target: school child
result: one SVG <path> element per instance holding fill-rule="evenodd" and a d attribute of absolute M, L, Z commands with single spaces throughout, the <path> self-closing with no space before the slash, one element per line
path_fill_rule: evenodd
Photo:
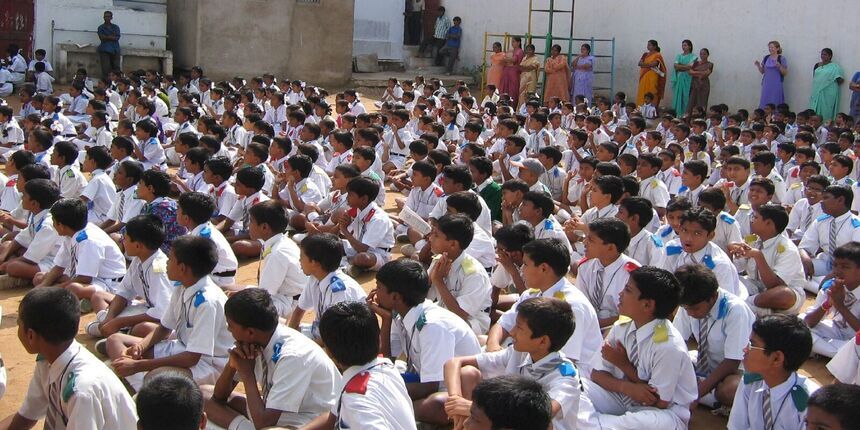
<path fill-rule="evenodd" d="M 18 190 L 16 184 L 17 184 L 20 170 L 27 166 L 35 163 L 35 157 L 32 152 L 25 150 L 20 150 L 10 155 L 6 163 L 6 172 L 8 175 L 3 182 L 4 186 L 0 195 L 0 211 L 12 212 L 21 205 L 21 194 Z M 4 175 L 0 174 L 0 179 L 4 179 Z"/>
<path fill-rule="evenodd" d="M 92 336 L 102 338 L 107 337 L 128 327 L 130 334 L 140 337 L 145 336 L 156 327 L 167 309 L 174 288 L 167 275 L 167 256 L 159 249 L 164 239 L 163 225 L 157 217 L 150 215 L 141 215 L 131 219 L 126 226 L 123 241 L 125 254 L 131 258 L 126 275 L 117 286 L 116 295 L 112 295 L 108 309 L 98 312 L 95 320 L 88 324 L 85 331 Z M 107 293 L 97 292 L 97 296 Z"/>
<path fill-rule="evenodd" d="M 79 197 L 88 205 L 88 221 L 97 225 L 101 224 L 108 219 L 108 213 L 118 198 L 116 186 L 105 171 L 112 163 L 112 159 L 106 147 L 96 146 L 87 149 L 83 165 L 83 172 L 91 173 L 90 180 L 82 190 Z"/>
<path fill-rule="evenodd" d="M 669 190 L 663 182 L 657 178 L 657 174 L 662 166 L 662 162 L 659 157 L 652 154 L 644 154 L 639 156 L 639 160 L 636 171 L 641 183 L 639 195 L 651 201 L 654 208 L 661 218 L 666 215 L 666 206 L 669 201 Z"/>
<path fill-rule="evenodd" d="M 353 146 L 354 142 L 352 134 L 347 132 L 332 132 L 330 141 L 333 151 L 332 157 L 325 169 L 328 174 L 333 174 L 336 167 L 342 164 L 348 164 L 352 163 L 353 151 Z"/>
<path fill-rule="evenodd" d="M 518 170 L 518 178 L 524 181 L 529 187 L 530 191 L 541 192 L 550 195 L 550 190 L 544 183 L 540 181 L 541 177 L 546 174 L 546 169 L 542 163 L 535 158 L 528 158 L 517 164 Z"/>
<path fill-rule="evenodd" d="M 785 198 L 786 189 L 785 182 L 782 177 L 778 174 L 774 166 L 776 158 L 774 154 L 768 151 L 758 152 L 752 159 L 753 167 L 755 175 L 767 178 L 774 184 L 774 192 L 771 202 L 781 204 Z"/>
<path fill-rule="evenodd" d="M 521 205 L 519 207 L 519 217 L 520 221 L 533 228 L 535 239 L 557 239 L 563 242 L 568 248 L 569 253 L 573 254 L 573 249 L 562 226 L 553 214 L 554 204 L 549 195 L 541 192 L 530 191 L 524 194 Z"/>
<path fill-rule="evenodd" d="M 851 242 L 841 246 L 834 251 L 834 260 L 830 279 L 825 281 L 817 295 L 814 307 L 807 311 L 803 318 L 811 330 L 813 342 L 813 352 L 828 357 L 833 357 L 842 346 L 855 340 L 855 335 L 860 329 L 860 322 L 857 317 L 860 312 L 860 303 L 856 297 L 860 291 L 855 291 L 860 282 L 860 244 Z"/>
<path fill-rule="evenodd" d="M 22 229 L 28 227 L 28 219 L 31 214 L 20 205 L 19 203 L 11 212 L 6 212 L 0 211 L 0 224 L 4 230 L 6 235 L 5 239 L 12 239 Z M 26 181 L 36 179 L 50 179 L 50 174 L 47 168 L 43 165 L 38 165 L 34 164 L 25 166 L 20 170 L 19 178 L 14 185 L 18 193 L 23 193 Z"/>
<path fill-rule="evenodd" d="M 308 276 L 308 283 L 302 292 L 296 307 L 290 316 L 288 326 L 299 331 L 301 319 L 308 312 L 314 312 L 314 319 L 310 328 L 310 335 L 313 340 L 320 341 L 320 321 L 327 309 L 341 302 L 359 301 L 364 303 L 366 296 L 365 292 L 355 280 L 342 272 L 339 268 L 343 255 L 343 248 L 339 238 L 333 234 L 323 233 L 315 235 L 311 235 L 303 239 L 300 245 L 301 255 L 300 259 L 303 273 Z"/>
<path fill-rule="evenodd" d="M 835 384 L 822 387 L 809 396 L 806 420 L 807 430 L 821 430 L 825 429 L 840 430 L 848 429 L 855 425 L 860 419 L 856 406 L 860 400 L 860 389 L 857 385 L 841 384 Z"/>
<path fill-rule="evenodd" d="M 549 191 L 553 199 L 560 202 L 567 176 L 566 172 L 559 165 L 562 158 L 562 154 L 557 147 L 545 147 L 540 150 L 537 156 L 538 161 L 545 167 L 545 173 L 540 176 L 540 181 Z"/>
<path fill-rule="evenodd" d="M 291 221 L 291 225 L 299 231 L 305 230 L 311 233 L 320 232 L 338 233 L 337 221 L 349 208 L 347 200 L 347 184 L 353 179 L 360 176 L 358 168 L 352 164 L 342 164 L 335 169 L 332 189 L 326 198 L 316 205 L 306 205 L 304 214 L 294 217 Z M 301 236 L 295 235 L 295 240 L 299 242 Z"/>
<path fill-rule="evenodd" d="M 211 215 L 216 209 L 214 200 L 211 196 L 198 192 L 188 192 L 180 195 L 177 203 L 178 207 L 176 215 L 178 224 L 187 229 L 190 235 L 205 237 L 211 240 L 215 243 L 218 254 L 218 263 L 210 276 L 215 284 L 222 287 L 234 285 L 238 262 L 229 243 L 222 233 L 211 223 Z"/>
<path fill-rule="evenodd" d="M 349 270 L 377 270 L 390 259 L 390 251 L 395 242 L 393 225 L 387 214 L 371 199 L 379 192 L 380 186 L 370 178 L 360 177 L 351 180 L 347 186 L 348 193 L 347 197 L 350 208 L 347 216 L 341 218 L 338 223 L 340 235 L 342 236 L 347 258 L 354 269 Z"/>
<path fill-rule="evenodd" d="M 279 324 L 277 312 L 269 294 L 261 289 L 248 289 L 233 294 L 223 307 L 230 332 L 236 340 L 236 349 L 230 352 L 230 364 L 224 368 L 211 390 L 211 398 L 207 399 L 205 409 L 215 424 L 224 428 L 248 428 L 276 426 L 295 428 L 302 427 L 319 415 L 331 409 L 335 401 L 335 395 L 340 376 L 334 364 L 320 347 L 296 331 Z M 244 395 L 232 392 L 238 382 L 243 384 Z"/>
<path fill-rule="evenodd" d="M 855 181 L 850 177 L 853 167 L 854 161 L 846 155 L 839 154 L 833 156 L 831 162 L 827 165 L 831 177 L 831 181 L 835 185 L 841 185 L 850 187 L 854 185 Z"/>
<path fill-rule="evenodd" d="M 743 362 L 745 372 L 742 383 L 738 387 L 727 426 L 729 430 L 751 429 L 755 430 L 776 428 L 789 429 L 804 429 L 809 396 L 819 388 L 818 384 L 798 373 L 798 369 L 810 355 L 812 341 L 809 330 L 804 323 L 795 317 L 786 315 L 769 315 L 754 321 L 749 343 L 745 351 Z"/>
<path fill-rule="evenodd" d="M 377 273 L 377 289 L 371 295 L 369 305 L 382 319 L 381 340 L 381 351 L 384 357 L 398 357 L 404 352 L 407 358 L 406 369 L 402 374 L 410 398 L 415 404 L 416 421 L 421 421 L 430 418 L 430 422 L 438 420 L 435 405 L 428 396 L 438 391 L 444 380 L 443 366 L 446 361 L 454 357 L 480 354 L 480 346 L 474 333 L 462 318 L 426 299 L 432 283 L 420 262 L 408 259 L 402 259 L 389 262 L 382 266 Z M 392 338 L 394 342 L 384 341 Z"/>
<path fill-rule="evenodd" d="M 189 376 L 176 372 L 166 372 L 154 376 L 145 382 L 143 386 L 137 394 L 135 400 L 138 418 L 137 425 L 139 430 L 158 430 L 172 426 L 177 430 L 197 430 L 204 429 L 208 423 L 207 418 L 204 414 L 204 397 L 199 387 Z"/>
<path fill-rule="evenodd" d="M 677 307 L 681 293 L 680 284 L 670 272 L 656 267 L 642 267 L 630 272 L 630 280 L 619 295 L 619 311 L 631 319 L 615 323 L 607 336 L 602 353 L 602 360 L 597 360 L 590 379 L 584 379 L 585 394 L 591 401 L 595 411 L 589 419 L 605 429 L 634 429 L 646 427 L 673 429 L 686 429 L 691 415 L 690 404 L 698 398 L 696 378 L 683 337 L 668 319 Z"/>
<path fill-rule="evenodd" d="M 486 157 L 473 157 L 468 164 L 469 170 L 476 185 L 476 190 L 490 210 L 491 218 L 493 222 L 500 222 L 502 218 L 502 212 L 501 208 L 502 194 L 501 185 L 493 179 L 493 165 L 491 160 Z"/>
<path fill-rule="evenodd" d="M 111 166 L 105 171 L 111 179 L 113 179 L 120 164 L 125 161 L 138 161 L 133 157 L 135 144 L 131 138 L 120 136 L 112 138 L 109 148 L 109 153 L 113 162 Z"/>
<path fill-rule="evenodd" d="M 681 217 L 678 238 L 665 244 L 666 259 L 664 267 L 668 270 L 673 271 L 685 264 L 702 264 L 715 273 L 722 288 L 744 300 L 749 296 L 748 291 L 740 282 L 737 270 L 728 255 L 712 242 L 715 235 L 716 217 L 711 211 L 702 208 L 686 210 Z"/>
<path fill-rule="evenodd" d="M 315 419 L 307 428 L 358 427 L 369 425 L 378 425 L 382 428 L 397 430 L 414 430 L 416 425 L 411 402 L 403 378 L 388 358 L 378 357 L 378 343 L 380 331 L 376 316 L 366 304 L 355 302 L 343 302 L 332 305 L 320 318 L 320 331 L 323 344 L 339 369 L 343 372 L 342 393 L 328 412 Z"/>
<path fill-rule="evenodd" d="M 43 119 L 50 119 L 56 125 L 60 135 L 66 138 L 71 138 L 77 135 L 74 124 L 62 111 L 61 102 L 59 98 L 55 96 L 45 96 L 43 103 Z"/>
<path fill-rule="evenodd" d="M 35 369 L 24 402 L 8 424 L 8 429 L 27 429 L 35 427 L 38 420 L 45 419 L 45 427 L 54 429 L 77 428 L 135 428 L 137 424 L 134 402 L 126 389 L 113 372 L 83 346 L 75 341 L 80 321 L 80 309 L 78 300 L 70 291 L 60 288 L 38 288 L 27 292 L 18 308 L 19 338 L 25 350 L 32 354 L 38 354 Z"/>
<path fill-rule="evenodd" d="M 225 157 L 214 157 L 206 160 L 204 164 L 204 180 L 209 186 L 207 193 L 215 199 L 216 205 L 216 210 L 212 215 L 212 223 L 216 225 L 223 221 L 229 214 L 236 202 L 238 197 L 234 188 L 229 182 L 233 169 L 229 159 Z"/>
<path fill-rule="evenodd" d="M 674 272 L 682 288 L 679 308 L 672 323 L 683 339 L 696 339 L 698 346 L 697 351 L 689 354 L 695 370 L 698 382 L 698 402 L 709 407 L 723 406 L 730 409 L 734 399 L 734 395 L 741 378 L 738 371 L 755 317 L 744 301 L 720 288 L 716 276 L 703 265 L 688 264 L 680 267 Z"/>
<path fill-rule="evenodd" d="M 54 147 L 54 149 L 50 157 L 52 165 L 56 166 L 56 170 L 53 176 L 53 180 L 59 185 L 63 198 L 78 198 L 81 194 L 81 192 L 87 184 L 87 180 L 76 166 L 76 162 L 78 157 L 78 150 L 72 142 L 58 142 Z"/>
<path fill-rule="evenodd" d="M 793 205 L 789 214 L 789 222 L 787 228 L 789 237 L 798 244 L 815 219 L 822 215 L 822 207 L 821 203 L 824 190 L 830 186 L 830 181 L 822 175 L 814 174 L 805 179 L 802 187 L 803 195 Z M 812 170 L 805 168 L 801 170 Z M 856 202 L 851 205 L 856 206 Z"/>
<path fill-rule="evenodd" d="M 517 428 L 533 428 L 538 429 L 549 428 L 552 418 L 552 411 L 550 398 L 540 384 L 532 378 L 519 375 L 507 375 L 483 380 L 474 388 L 472 396 L 472 406 L 467 413 L 468 418 L 463 423 L 470 429 Z"/>
<path fill-rule="evenodd" d="M 383 144 L 383 151 L 380 155 L 384 164 L 382 169 L 386 174 L 395 169 L 402 169 L 408 157 L 408 146 L 416 137 L 409 130 L 407 126 L 409 121 L 409 111 L 402 109 L 391 112 L 390 117 L 390 123 L 392 127 L 392 131 L 386 135 Z"/>
<path fill-rule="evenodd" d="M 187 229 L 178 223 L 176 215 L 178 208 L 175 200 L 169 197 L 170 187 L 170 180 L 168 174 L 162 171 L 146 170 L 141 176 L 136 192 L 139 199 L 144 201 L 143 207 L 141 211 L 142 214 L 152 214 L 161 219 L 165 230 L 165 240 L 161 248 L 165 253 L 169 253 L 170 248 L 174 239 L 187 234 Z"/>
<path fill-rule="evenodd" d="M 615 161 L 620 170 L 620 177 L 636 177 L 636 171 L 638 160 L 637 156 L 629 153 L 621 153 Z"/>
<path fill-rule="evenodd" d="M 117 164 L 116 172 L 113 177 L 112 184 L 116 190 L 116 198 L 109 210 L 104 221 L 100 226 L 105 232 L 112 235 L 116 234 L 115 239 L 119 239 L 118 234 L 127 222 L 132 218 L 140 214 L 143 208 L 145 202 L 137 197 L 137 191 L 138 184 L 143 174 L 143 165 L 135 160 L 131 159 Z"/>
<path fill-rule="evenodd" d="M 13 115 L 13 110 L 8 106 L 0 106 L 0 130 L 3 134 L 0 134 L 0 156 L 7 160 L 10 153 L 22 149 L 25 139 L 24 131 L 21 128 Z"/>
<path fill-rule="evenodd" d="M 706 209 L 717 215 L 717 223 L 713 242 L 725 252 L 729 254 L 729 243 L 743 242 L 743 238 L 738 220 L 724 211 L 726 203 L 726 198 L 724 193 L 719 188 L 711 187 L 706 189 L 699 194 L 699 207 Z"/>
<path fill-rule="evenodd" d="M 722 167 L 727 180 L 717 184 L 722 190 L 726 197 L 727 203 L 727 212 L 734 214 L 742 204 L 750 204 L 748 199 L 750 179 L 750 162 L 746 159 L 737 156 L 733 156 L 726 161 Z"/>
<path fill-rule="evenodd" d="M 109 120 L 106 113 L 102 110 L 97 110 L 92 113 L 90 121 L 91 125 L 88 129 L 77 138 L 70 139 L 77 146 L 80 151 L 84 151 L 88 148 L 95 146 L 102 146 L 109 150 L 113 136 L 110 130 Z"/>
<path fill-rule="evenodd" d="M 664 267 L 665 253 L 663 249 L 664 243 L 658 235 L 647 230 L 649 224 L 654 216 L 651 202 L 641 197 L 629 197 L 619 201 L 618 212 L 615 217 L 625 223 L 630 231 L 629 245 L 621 252 L 642 265 Z"/>
<path fill-rule="evenodd" d="M 574 332 L 573 314 L 570 305 L 562 300 L 549 297 L 535 297 L 522 302 L 518 308 L 517 323 L 511 334 L 514 341 L 512 346 L 501 351 L 484 353 L 467 357 L 457 357 L 446 363 L 445 370 L 446 394 L 439 394 L 435 398 L 445 401 L 445 412 L 456 424 L 466 419 L 473 402 L 471 389 L 483 380 L 506 375 L 524 375 L 535 379 L 548 394 L 554 411 L 552 428 L 562 429 L 577 428 L 577 416 L 580 404 L 581 388 L 580 377 L 574 364 L 560 350 Z"/>
<path fill-rule="evenodd" d="M 804 234 L 803 238 L 798 246 L 800 250 L 805 273 L 809 276 L 823 276 L 827 274 L 832 266 L 832 255 L 835 249 L 849 242 L 860 241 L 860 219 L 849 211 L 853 201 L 853 192 L 846 187 L 835 185 L 829 185 L 822 194 L 821 207 L 823 214 L 816 218 Z"/>
<path fill-rule="evenodd" d="M 409 208 L 425 220 L 429 219 L 430 213 L 444 193 L 441 187 L 435 182 L 436 168 L 431 164 L 425 161 L 420 161 L 412 164 L 412 188 L 402 205 Z M 421 238 L 419 233 L 409 228 L 399 220 L 397 221 L 402 223 L 397 226 L 396 230 L 399 234 L 398 239 L 404 240 L 401 236 L 405 234 L 407 240 L 414 244 Z"/>
<path fill-rule="evenodd" d="M 491 313 L 491 320 L 494 324 L 504 311 L 508 310 L 518 299 L 520 295 L 527 290 L 522 272 L 523 262 L 523 246 L 535 239 L 532 230 L 522 223 L 517 223 L 503 226 L 496 231 L 493 237 L 496 241 L 496 248 L 498 264 L 489 277 L 493 288 L 492 295 L 493 306 Z"/>
<path fill-rule="evenodd" d="M 670 195 L 676 195 L 680 193 L 680 189 L 682 185 L 682 177 L 681 173 L 676 166 L 677 155 L 672 150 L 659 150 L 656 152 L 661 162 L 660 170 L 656 173 L 656 177 L 663 183 L 665 184 Z"/>
<path fill-rule="evenodd" d="M 238 199 L 226 217 L 217 227 L 227 238 L 237 256 L 252 257 L 259 255 L 261 246 L 255 241 L 249 241 L 249 232 L 250 226 L 249 209 L 259 203 L 270 199 L 261 191 L 264 184 L 264 173 L 258 169 L 251 167 L 244 167 L 236 173 L 235 189 Z"/>
<path fill-rule="evenodd" d="M 261 189 L 263 193 L 271 198 L 275 191 L 274 188 L 276 178 L 274 174 L 269 168 L 266 162 L 269 158 L 268 145 L 256 141 L 248 144 L 244 153 L 244 163 L 245 167 L 249 167 L 259 171 L 263 174 L 264 183 Z M 268 142 L 268 138 L 264 139 Z"/>
<path fill-rule="evenodd" d="M 379 193 L 372 199 L 380 207 L 384 206 L 385 200 L 385 191 L 383 179 L 380 175 L 374 168 L 378 159 L 375 153 L 371 148 L 365 147 L 359 147 L 354 150 L 353 164 L 357 166 L 361 172 L 362 176 L 371 179 L 379 188 Z"/>
<path fill-rule="evenodd" d="M 623 181 L 618 176 L 598 176 L 584 188 L 580 204 L 585 203 L 586 199 L 590 200 L 591 207 L 582 214 L 578 221 L 575 217 L 565 225 L 565 230 L 572 245 L 576 243 L 576 249 L 580 254 L 585 251 L 580 242 L 584 239 L 588 224 L 599 218 L 614 217 L 618 211 L 617 204 L 624 191 Z"/>
<path fill-rule="evenodd" d="M 445 194 L 439 197 L 436 204 L 429 214 L 430 218 L 437 219 L 447 213 L 447 196 L 460 191 L 465 191 L 474 192 L 472 177 L 469 169 L 465 166 L 455 166 L 449 165 L 442 168 L 442 174 L 439 178 L 439 182 Z M 492 232 L 492 221 L 489 209 L 483 199 L 479 198 L 481 210 L 476 223 L 487 232 Z"/>
<path fill-rule="evenodd" d="M 681 173 L 681 185 L 678 190 L 677 195 L 689 199 L 693 207 L 699 207 L 699 195 L 707 188 L 704 183 L 707 179 L 708 166 L 704 161 L 698 160 L 693 160 L 683 163 L 683 173 Z"/>
<path fill-rule="evenodd" d="M 87 222 L 87 205 L 79 199 L 61 199 L 52 205 L 50 210 L 54 228 L 62 241 L 52 267 L 46 272 L 38 272 L 33 279 L 35 287 L 59 286 L 72 292 L 80 299 L 90 301 L 93 310 L 99 311 L 108 308 L 108 295 L 94 295 L 98 292 L 115 293 L 116 283 L 126 274 L 125 259 L 119 248 L 110 237 L 95 225 Z"/>
<path fill-rule="evenodd" d="M 756 176 L 749 181 L 748 194 L 749 203 L 740 205 L 733 216 L 737 222 L 741 235 L 745 242 L 752 243 L 754 238 L 750 230 L 750 222 L 755 211 L 761 206 L 773 200 L 775 189 L 775 185 L 771 180 L 761 176 Z"/>
<path fill-rule="evenodd" d="M 84 92 L 85 87 L 83 82 L 73 82 L 69 90 L 68 96 L 70 96 L 71 100 L 68 104 L 67 109 L 62 113 L 74 121 L 72 122 L 84 122 L 83 120 L 89 118 L 86 114 L 86 107 L 89 101 L 89 97 Z"/>
<path fill-rule="evenodd" d="M 144 165 L 144 169 L 147 170 L 157 166 L 159 169 L 166 170 L 166 159 L 165 151 L 160 144 L 157 137 L 158 133 L 157 125 L 150 119 L 144 119 L 135 123 L 135 136 L 138 140 L 139 144 L 135 146 L 134 156 Z"/>
<path fill-rule="evenodd" d="M 534 297 L 552 297 L 564 300 L 572 306 L 577 329 L 562 349 L 565 356 L 576 363 L 578 369 L 586 375 L 590 374 L 591 364 L 602 338 L 596 313 L 588 299 L 577 287 L 566 278 L 570 263 L 570 257 L 565 246 L 560 241 L 553 239 L 536 239 L 522 247 L 523 257 L 523 271 L 526 290 L 514 305 L 500 317 L 497 323 L 492 326 L 488 334 L 486 351 L 492 352 L 501 350 L 502 343 L 509 335 L 516 324 L 517 306 L 525 300 Z"/>
<path fill-rule="evenodd" d="M 22 208 L 30 213 L 27 224 L 13 239 L 0 245 L 0 270 L 6 274 L 0 277 L 0 289 L 12 288 L 30 284 L 36 273 L 49 271 L 52 266 L 59 247 L 59 238 L 53 224 L 50 209 L 59 198 L 59 189 L 52 181 L 44 179 L 32 179 L 24 185 L 21 202 Z"/>
<path fill-rule="evenodd" d="M 820 174 L 820 165 L 814 161 L 804 161 L 798 168 L 793 170 L 796 176 L 794 183 L 787 183 L 787 188 L 785 197 L 782 202 L 783 206 L 792 207 L 800 200 L 804 198 L 804 188 L 806 183 L 811 176 Z"/>
<path fill-rule="evenodd" d="M 498 167 L 503 181 L 507 181 L 514 178 L 518 178 L 519 169 L 518 164 L 526 159 L 525 149 L 527 141 L 520 136 L 514 135 L 505 138 L 503 150 L 496 155 L 498 163 Z M 500 130 L 506 127 L 500 123 Z"/>
<path fill-rule="evenodd" d="M 191 192 L 199 192 L 204 193 L 208 192 L 210 187 L 205 181 L 204 167 L 206 162 L 210 157 L 209 153 L 205 148 L 198 146 L 187 150 L 183 153 L 182 162 L 185 167 L 184 171 L 185 177 L 180 174 L 172 175 L 171 180 L 172 184 L 178 189 L 180 193 Z"/>
<path fill-rule="evenodd" d="M 309 179 L 313 167 L 313 163 L 309 157 L 305 155 L 294 155 L 287 160 L 286 168 L 285 172 L 279 175 L 277 186 L 282 189 L 277 194 L 276 199 L 286 208 L 289 219 L 304 212 L 307 204 L 318 204 L 324 197 L 323 193 L 314 182 Z"/>

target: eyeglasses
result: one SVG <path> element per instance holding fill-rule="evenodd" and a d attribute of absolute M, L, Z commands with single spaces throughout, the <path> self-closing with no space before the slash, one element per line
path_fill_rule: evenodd
<path fill-rule="evenodd" d="M 753 343 L 749 342 L 748 341 L 747 348 L 747 349 L 752 350 L 760 350 L 764 352 L 767 352 L 767 349 L 763 347 L 758 347 L 751 344 Z"/>

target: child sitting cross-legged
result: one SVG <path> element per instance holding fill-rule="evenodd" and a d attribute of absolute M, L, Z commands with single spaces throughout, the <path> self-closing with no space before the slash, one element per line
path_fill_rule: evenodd
<path fill-rule="evenodd" d="M 860 284 L 860 245 L 856 242 L 851 242 L 836 248 L 833 254 L 833 265 L 829 278 L 822 285 L 816 297 L 815 305 L 803 315 L 803 319 L 810 328 L 813 340 L 812 351 L 817 354 L 833 358 L 844 345 L 855 343 L 855 335 L 860 329 L 860 290 L 856 290 Z"/>
<path fill-rule="evenodd" d="M 30 284 L 37 273 L 50 271 L 59 247 L 60 241 L 51 216 L 50 209 L 59 198 L 59 186 L 47 179 L 33 179 L 25 183 L 20 205 L 30 213 L 27 227 L 23 229 L 11 240 L 0 245 L 1 264 L 0 270 L 6 274 L 0 276 L 0 289 L 11 288 Z"/>
<path fill-rule="evenodd" d="M 250 224 L 249 209 L 255 205 L 270 199 L 262 191 L 265 181 L 263 172 L 259 169 L 251 167 L 244 167 L 236 173 L 235 191 L 239 197 L 227 216 L 217 227 L 225 236 L 231 244 L 235 254 L 242 257 L 255 257 L 260 255 L 261 247 L 257 241 L 250 240 L 249 232 Z"/>
<path fill-rule="evenodd" d="M 120 236 L 119 233 L 128 221 L 141 213 L 145 202 L 138 198 L 137 191 L 138 185 L 144 171 L 143 166 L 140 162 L 131 159 L 120 162 L 115 168 L 115 172 L 113 176 L 113 185 L 117 188 L 116 199 L 108 212 L 105 220 L 100 226 L 105 232 L 111 234 L 115 241 L 119 241 Z"/>
<path fill-rule="evenodd" d="M 82 190 L 79 197 L 87 203 L 89 222 L 99 225 L 107 220 L 109 211 L 119 197 L 116 190 L 116 186 L 111 178 L 106 172 L 112 163 L 108 148 L 101 146 L 95 146 L 86 149 L 86 155 L 83 162 L 83 171 L 91 174 L 90 180 Z"/>
<path fill-rule="evenodd" d="M 180 195 L 178 202 L 177 222 L 189 231 L 189 234 L 203 237 L 212 240 L 216 246 L 218 254 L 218 263 L 210 276 L 215 284 L 224 287 L 234 285 L 238 261 L 229 243 L 222 233 L 210 222 L 211 216 L 216 210 L 215 200 L 211 196 L 198 192 L 188 192 Z"/>
<path fill-rule="evenodd" d="M 339 231 L 343 241 L 346 255 L 352 267 L 350 273 L 354 275 L 361 270 L 377 270 L 391 259 L 391 248 L 395 243 L 393 224 L 385 211 L 373 201 L 375 197 L 379 192 L 380 188 L 377 181 L 363 176 L 351 180 L 347 186 L 348 193 L 347 197 L 350 210 L 338 222 Z"/>

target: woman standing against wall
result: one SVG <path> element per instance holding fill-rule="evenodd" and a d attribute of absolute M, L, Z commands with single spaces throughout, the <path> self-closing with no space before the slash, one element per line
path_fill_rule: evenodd
<path fill-rule="evenodd" d="M 487 85 L 493 85 L 498 89 L 501 85 L 506 54 L 502 50 L 502 46 L 500 42 L 496 42 L 492 45 L 493 52 L 490 56 L 490 67 L 487 73 Z"/>
<path fill-rule="evenodd" d="M 639 85 L 637 95 L 637 105 L 641 106 L 645 104 L 645 94 L 649 93 L 653 95 L 653 105 L 656 109 L 659 105 L 664 93 L 666 81 L 666 75 L 667 69 L 658 44 L 657 40 L 649 40 L 647 44 L 647 50 L 642 56 L 638 64 L 640 68 L 639 81 Z"/>
<path fill-rule="evenodd" d="M 850 114 L 856 121 L 860 120 L 859 115 L 860 117 L 860 70 L 853 75 L 850 85 L 849 83 L 849 88 L 852 92 L 850 104 Z"/>
<path fill-rule="evenodd" d="M 689 101 L 690 95 L 691 82 L 692 78 L 689 72 L 693 64 L 696 59 L 696 55 L 692 53 L 693 45 L 690 40 L 682 40 L 682 53 L 677 55 L 674 64 L 672 77 L 673 87 L 673 107 L 678 117 L 687 112 L 687 106 Z"/>
<path fill-rule="evenodd" d="M 694 107 L 700 107 L 704 110 L 707 110 L 710 88 L 710 84 L 709 77 L 713 71 L 713 65 L 709 60 L 709 50 L 706 48 L 702 48 L 699 54 L 699 58 L 693 64 L 689 73 L 692 78 L 690 90 L 690 99 L 688 105 L 687 112 L 690 113 Z"/>
<path fill-rule="evenodd" d="M 561 46 L 557 44 L 552 46 L 551 51 L 551 56 L 545 60 L 546 81 L 544 87 L 544 101 L 550 100 L 553 97 L 558 97 L 564 102 L 569 101 L 570 89 L 570 80 L 571 76 L 568 64 L 567 57 L 561 55 Z"/>
<path fill-rule="evenodd" d="M 837 64 L 832 62 L 833 53 L 830 48 L 824 48 L 820 55 L 821 61 L 814 66 L 812 91 L 810 98 L 810 108 L 814 110 L 824 121 L 832 120 L 836 115 L 839 105 L 839 85 L 844 81 L 842 68 Z"/>
<path fill-rule="evenodd" d="M 595 58 L 591 54 L 591 48 L 590 44 L 582 44 L 579 56 L 575 57 L 571 64 L 572 74 L 572 87 L 570 96 L 570 100 L 575 100 L 576 95 L 582 95 L 590 103 L 593 97 L 594 67 Z"/>
<path fill-rule="evenodd" d="M 763 108 L 768 104 L 772 104 L 777 105 L 785 102 L 783 84 L 784 78 L 788 71 L 786 58 L 782 56 L 781 44 L 777 41 L 771 41 L 767 44 L 769 53 L 760 61 L 756 60 L 755 65 L 762 75 L 762 88 L 759 108 Z"/>
<path fill-rule="evenodd" d="M 528 99 L 529 93 L 535 93 L 538 79 L 538 74 L 541 64 L 538 58 L 535 54 L 535 45 L 529 44 L 526 48 L 524 57 L 520 64 L 521 76 L 517 107 L 523 105 Z"/>
<path fill-rule="evenodd" d="M 522 39 L 519 37 L 513 37 L 512 40 L 511 50 L 506 53 L 505 60 L 500 88 L 500 94 L 507 94 L 516 100 L 519 94 L 520 74 L 520 63 L 523 59 L 524 55 L 522 48 Z"/>

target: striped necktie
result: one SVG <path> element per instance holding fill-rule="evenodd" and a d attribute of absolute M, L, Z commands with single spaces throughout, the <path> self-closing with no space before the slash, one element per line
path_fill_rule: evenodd
<path fill-rule="evenodd" d="M 763 392 L 762 401 L 762 409 L 763 413 L 764 425 L 765 430 L 773 430 L 774 426 L 774 419 L 772 410 L 771 399 L 770 393 L 768 388 L 765 388 Z"/>
<path fill-rule="evenodd" d="M 708 345 L 709 322 L 710 316 L 707 315 L 699 321 L 698 355 L 695 369 L 698 374 L 706 374 L 708 369 L 708 351 L 709 343 Z"/>
<path fill-rule="evenodd" d="M 836 222 L 836 218 L 832 218 L 831 220 L 829 232 L 829 244 L 830 248 L 828 252 L 833 253 L 837 246 L 838 233 L 839 229 Z"/>
<path fill-rule="evenodd" d="M 602 267 L 597 270 L 594 288 L 591 289 L 589 296 L 589 300 L 596 311 L 600 311 L 600 306 L 602 303 L 603 296 L 605 295 L 605 289 L 603 277 L 606 269 Z"/>

